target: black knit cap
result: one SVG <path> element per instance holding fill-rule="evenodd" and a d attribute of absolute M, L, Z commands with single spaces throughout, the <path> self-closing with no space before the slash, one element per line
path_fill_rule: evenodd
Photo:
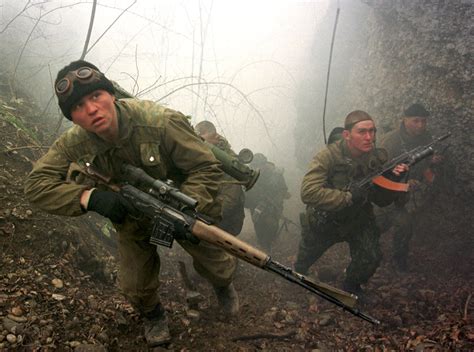
<path fill-rule="evenodd" d="M 63 101 L 59 100 L 59 106 L 64 116 L 70 120 L 72 120 L 70 113 L 73 105 L 77 103 L 84 96 L 98 89 L 102 89 L 112 94 L 116 94 L 112 83 L 105 76 L 95 65 L 83 60 L 78 60 L 72 62 L 59 71 L 55 81 L 55 85 L 70 72 L 83 67 L 88 67 L 100 72 L 100 79 L 101 80 L 85 84 L 81 84 L 77 79 L 73 83 L 73 92 Z"/>
<path fill-rule="evenodd" d="M 404 116 L 407 117 L 429 117 L 430 113 L 427 111 L 423 105 L 419 103 L 415 103 L 408 107 L 404 112 Z"/>

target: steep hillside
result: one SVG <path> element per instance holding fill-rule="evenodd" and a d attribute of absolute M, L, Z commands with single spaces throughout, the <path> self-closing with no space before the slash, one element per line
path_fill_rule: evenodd
<path fill-rule="evenodd" d="M 176 246 L 171 250 L 160 248 L 163 261 L 161 294 L 170 318 L 170 325 L 173 341 L 170 345 L 155 351 L 311 351 L 360 350 L 373 351 L 396 350 L 419 351 L 472 350 L 474 335 L 472 320 L 472 292 L 473 272 L 472 229 L 469 217 L 456 213 L 439 214 L 440 208 L 433 207 L 431 214 L 419 224 L 410 255 L 411 270 L 405 274 L 397 273 L 387 258 L 367 287 L 368 295 L 364 310 L 382 321 L 380 326 L 374 327 L 282 280 L 243 263 L 239 265 L 235 283 L 241 298 L 241 313 L 238 318 L 228 319 L 220 314 L 209 286 L 188 272 L 203 297 L 195 306 L 189 307 L 186 302 L 186 290 L 178 273 L 179 261 L 189 262 L 188 257 Z M 116 268 L 113 246 L 107 246 L 80 220 L 48 215 L 30 206 L 23 196 L 23 181 L 32 164 L 41 155 L 35 144 L 49 144 L 41 139 L 41 122 L 27 114 L 37 110 L 20 101 L 16 103 L 1 101 L 0 109 L 0 350 L 41 351 L 147 351 L 140 319 L 115 288 Z M 320 277 L 340 287 L 349 252 L 344 245 L 330 251 L 317 265 Z M 299 235 L 295 225 L 283 231 L 273 255 L 276 260 L 290 266 L 295 254 Z M 255 244 L 252 228 L 247 222 L 241 238 Z M 390 238 L 387 233 L 384 237 L 384 253 L 390 259 Z M 35 134 L 31 121 L 40 126 Z M 442 218 L 446 220 L 441 224 L 432 220 Z"/>

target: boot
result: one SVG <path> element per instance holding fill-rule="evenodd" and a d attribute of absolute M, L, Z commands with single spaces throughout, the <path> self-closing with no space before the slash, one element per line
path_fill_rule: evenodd
<path fill-rule="evenodd" d="M 162 345 L 171 342 L 171 337 L 168 326 L 168 322 L 166 312 L 162 305 L 158 304 L 152 312 L 145 314 L 144 319 L 144 324 L 145 336 L 147 343 L 149 347 L 154 347 Z"/>
<path fill-rule="evenodd" d="M 227 286 L 223 287 L 213 287 L 216 294 L 219 305 L 223 310 L 227 314 L 231 316 L 237 315 L 239 311 L 239 299 L 238 294 L 234 287 L 232 283 Z"/>

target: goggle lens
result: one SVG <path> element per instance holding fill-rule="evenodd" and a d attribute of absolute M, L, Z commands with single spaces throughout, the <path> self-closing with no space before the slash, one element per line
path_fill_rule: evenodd
<path fill-rule="evenodd" d="M 56 92 L 59 94 L 63 94 L 68 90 L 70 83 L 68 79 L 66 78 L 62 78 L 56 85 Z"/>
<path fill-rule="evenodd" d="M 79 68 L 76 72 L 76 76 L 80 79 L 86 79 L 90 78 L 93 74 L 93 70 L 87 67 L 82 67 L 84 68 Z"/>
<path fill-rule="evenodd" d="M 62 79 L 56 84 L 55 89 L 59 99 L 64 101 L 70 94 L 71 96 L 73 82 L 77 81 L 81 84 L 86 84 L 98 81 L 100 80 L 100 73 L 92 68 L 86 67 L 82 67 L 76 70 L 71 71 Z"/>

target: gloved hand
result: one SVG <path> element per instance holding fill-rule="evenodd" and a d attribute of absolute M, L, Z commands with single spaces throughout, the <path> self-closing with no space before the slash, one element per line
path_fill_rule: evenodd
<path fill-rule="evenodd" d="M 349 192 L 351 193 L 352 197 L 352 203 L 362 203 L 366 200 L 367 196 L 367 191 L 361 188 L 355 184 L 352 184 L 349 188 Z"/>
<path fill-rule="evenodd" d="M 129 213 L 131 214 L 136 213 L 136 210 L 130 202 L 120 194 L 115 192 L 109 191 L 105 191 L 94 189 L 91 194 L 87 206 L 87 210 L 96 212 L 101 215 L 110 219 L 112 222 L 121 224 Z"/>

